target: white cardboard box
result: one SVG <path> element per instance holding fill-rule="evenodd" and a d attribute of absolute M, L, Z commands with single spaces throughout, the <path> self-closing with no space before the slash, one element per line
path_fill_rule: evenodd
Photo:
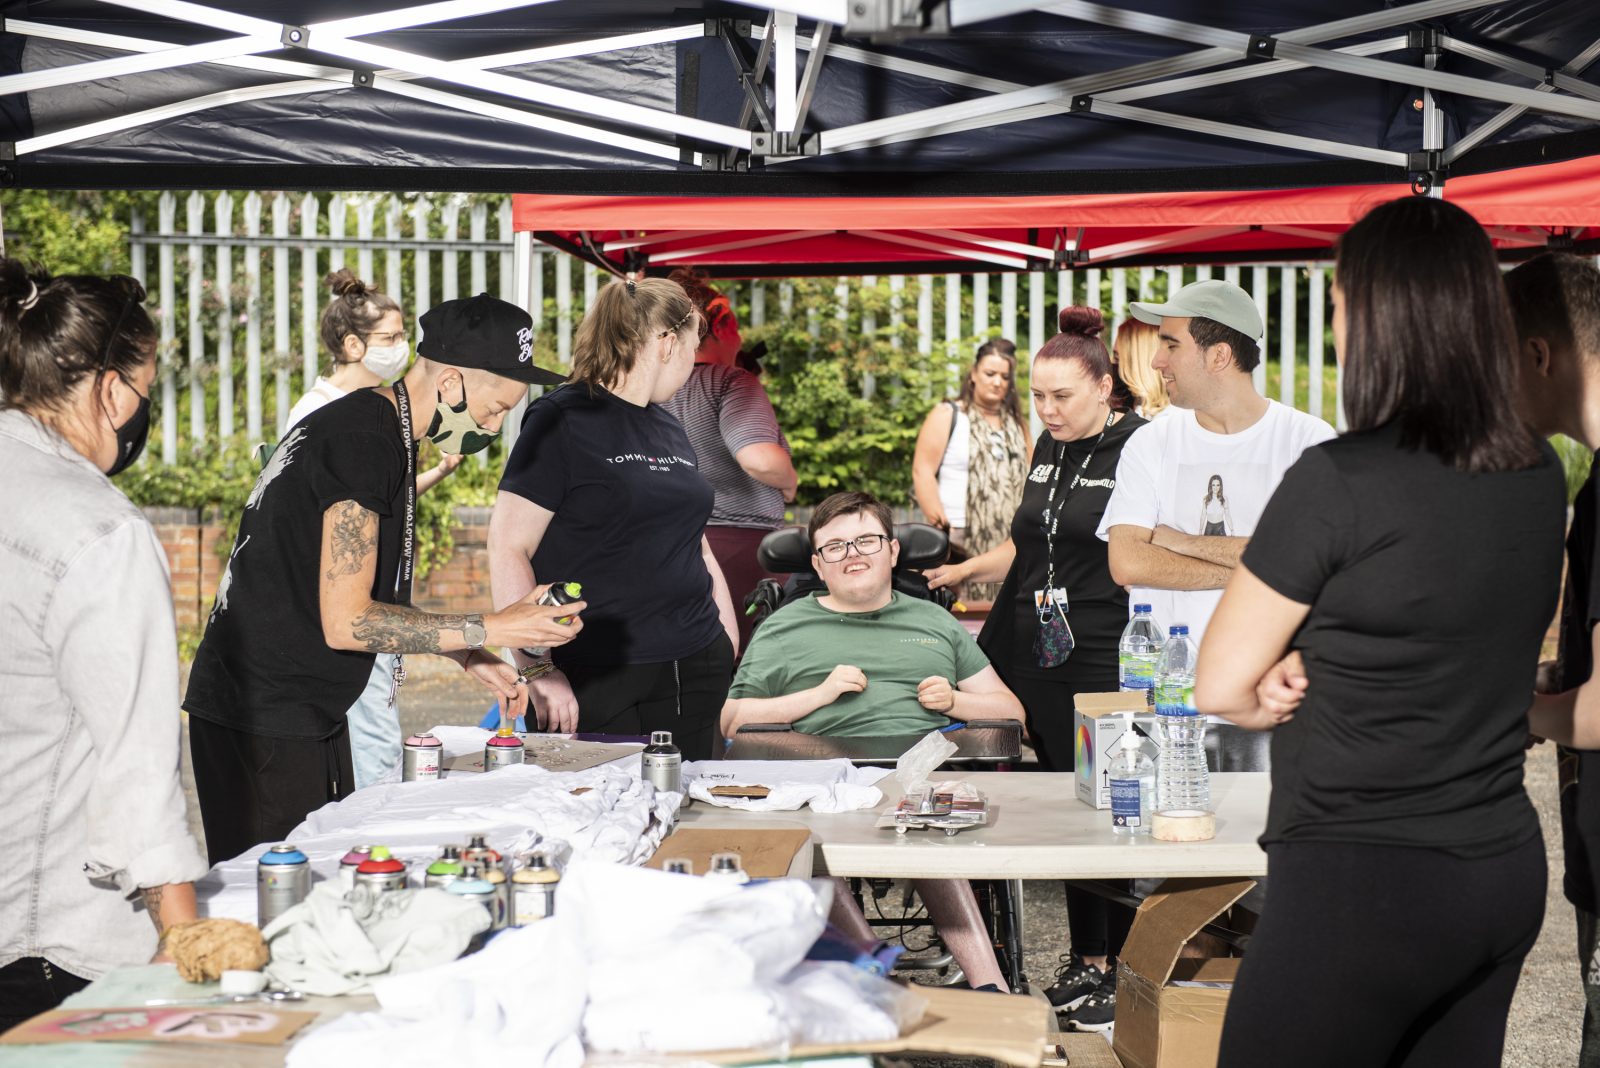
<path fill-rule="evenodd" d="M 1076 794 L 1079 800 L 1096 809 L 1110 808 L 1109 764 L 1114 755 L 1113 748 L 1124 731 L 1125 713 L 1134 713 L 1134 725 L 1144 733 L 1146 750 L 1154 759 L 1160 748 L 1155 716 L 1148 707 L 1144 691 L 1124 691 L 1108 693 L 1080 693 L 1075 696 L 1074 738 L 1075 750 Z"/>

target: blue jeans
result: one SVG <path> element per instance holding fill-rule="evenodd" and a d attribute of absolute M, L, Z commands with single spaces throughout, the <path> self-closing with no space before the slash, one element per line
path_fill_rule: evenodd
<path fill-rule="evenodd" d="M 365 689 L 347 714 L 356 789 L 399 780 L 403 747 L 397 709 L 397 688 L 394 681 L 394 668 L 400 657 L 394 654 L 377 654 Z"/>

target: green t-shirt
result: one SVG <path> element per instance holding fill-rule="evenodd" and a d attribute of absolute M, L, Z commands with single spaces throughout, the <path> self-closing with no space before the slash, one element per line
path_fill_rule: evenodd
<path fill-rule="evenodd" d="M 787 606 L 761 623 L 742 659 L 729 693 L 732 698 L 767 698 L 784 696 L 820 685 L 837 665 L 854 665 L 867 676 L 865 691 L 848 694 L 793 723 L 793 729 L 804 733 L 837 736 L 878 736 L 923 733 L 949 724 L 950 718 L 923 708 L 917 701 L 917 685 L 928 677 L 942 676 L 955 685 L 991 665 L 972 637 L 949 612 L 928 601 L 893 592 L 889 605 L 872 613 L 840 613 L 823 607 L 814 594 Z"/>

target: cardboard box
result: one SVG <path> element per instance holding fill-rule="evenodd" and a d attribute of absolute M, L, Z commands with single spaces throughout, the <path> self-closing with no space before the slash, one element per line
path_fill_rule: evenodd
<path fill-rule="evenodd" d="M 1113 1049 L 1125 1068 L 1215 1068 L 1224 1016 L 1240 958 L 1179 958 L 1184 946 L 1209 922 L 1223 913 L 1256 885 L 1252 879 L 1169 879 L 1140 905 L 1118 964 L 1117 1015 Z"/>
<path fill-rule="evenodd" d="M 1109 764 L 1113 756 L 1112 748 L 1124 731 L 1124 713 L 1134 713 L 1134 723 L 1147 735 L 1146 750 L 1154 760 L 1159 744 L 1155 715 L 1148 708 L 1143 691 L 1105 693 L 1080 693 L 1075 696 L 1075 753 L 1076 793 L 1079 800 L 1096 809 L 1110 808 Z"/>
<path fill-rule="evenodd" d="M 897 1039 L 826 1046 L 798 1046 L 786 1052 L 785 1061 L 857 1054 L 912 1054 L 985 1060 L 1012 1068 L 1040 1068 L 1052 1017 L 1048 1004 L 1031 997 L 920 986 L 913 989 L 928 1002 L 924 1018 Z M 753 1051 L 723 1051 L 682 1056 L 695 1062 L 750 1066 L 764 1059 Z M 651 1058 L 667 1065 L 680 1058 Z M 1089 1036 L 1104 1046 L 1103 1038 Z"/>
<path fill-rule="evenodd" d="M 1048 1036 L 1046 1046 L 1047 1051 L 1040 1068 L 1123 1068 L 1115 1055 L 1112 1045 L 1099 1033 L 1058 1033 Z"/>

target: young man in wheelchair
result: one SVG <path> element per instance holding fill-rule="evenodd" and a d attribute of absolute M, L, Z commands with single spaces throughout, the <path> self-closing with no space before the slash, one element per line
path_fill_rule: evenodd
<path fill-rule="evenodd" d="M 811 563 L 827 590 L 799 599 L 776 612 L 757 629 L 736 674 L 720 719 L 723 733 L 730 736 L 747 723 L 785 723 L 804 733 L 839 736 L 922 734 L 960 720 L 1023 720 L 1023 709 L 966 630 L 943 607 L 893 589 L 893 570 L 900 552 L 888 507 L 867 493 L 839 493 L 816 507 L 807 532 L 812 549 Z M 915 884 L 940 934 L 974 987 L 1005 985 L 969 883 L 958 880 L 920 880 Z M 833 922 L 866 940 L 873 937 L 851 897 L 840 887 Z"/>

